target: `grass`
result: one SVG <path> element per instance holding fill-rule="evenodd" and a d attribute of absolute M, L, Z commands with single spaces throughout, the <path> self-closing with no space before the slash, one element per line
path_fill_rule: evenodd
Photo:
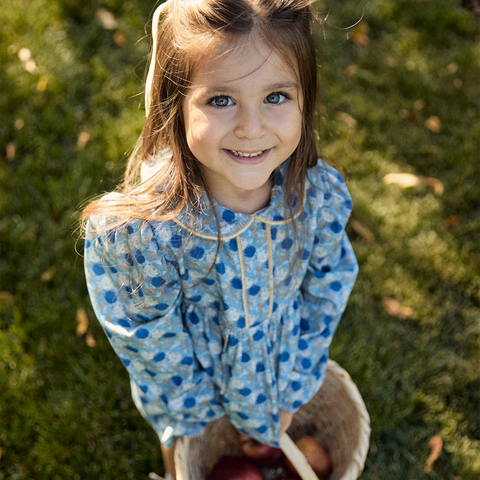
<path fill-rule="evenodd" d="M 348 170 L 354 207 L 350 233 L 362 270 L 332 346 L 331 356 L 350 372 L 363 396 L 372 418 L 371 447 L 362 479 L 420 479 L 477 480 L 480 476 L 480 194 L 480 30 L 473 18 L 453 1 L 374 0 L 362 1 L 347 0 L 334 4 L 318 38 L 322 105 L 320 139 L 324 154 L 335 159 Z M 152 6 L 146 2 L 107 0 L 101 4 L 116 16 L 116 28 L 106 30 L 96 16 L 97 3 L 89 0 L 0 0 L 0 52 L 0 293 L 0 480 L 47 479 L 142 479 L 151 471 L 162 472 L 157 438 L 132 405 L 126 373 L 114 354 L 93 315 L 83 276 L 82 248 L 77 229 L 80 205 L 88 198 L 113 188 L 122 174 L 126 152 L 131 149 L 143 123 L 142 86 L 149 43 L 144 37 Z M 382 179 L 388 173 L 407 173 L 439 179 L 445 190 L 441 196 L 425 185 L 405 189 L 395 184 L 386 185 Z M 445 448 L 430 474 L 423 471 L 432 435 L 441 435 Z M 390 297 L 413 312 L 403 318 L 389 314 L 382 301 Z M 83 307 L 90 320 L 87 336 L 76 336 L 76 311 Z M 22 48 L 28 48 L 37 68 L 20 59 Z M 432 132 L 424 122 L 436 116 L 440 122 Z M 343 30 L 361 19 L 361 26 Z"/>

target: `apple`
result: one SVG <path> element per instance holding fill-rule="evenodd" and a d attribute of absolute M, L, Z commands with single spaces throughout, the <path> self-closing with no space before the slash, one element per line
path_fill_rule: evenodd
<path fill-rule="evenodd" d="M 303 453 L 316 475 L 320 478 L 326 477 L 331 471 L 333 467 L 331 459 L 325 448 L 312 436 L 304 436 L 295 442 L 300 451 Z M 293 474 L 298 475 L 297 471 L 287 458 L 285 460 L 285 465 L 288 471 Z"/>
<path fill-rule="evenodd" d="M 252 462 L 244 457 L 230 456 L 223 456 L 214 467 L 207 480 L 263 480 L 262 474 L 259 468 Z"/>
<path fill-rule="evenodd" d="M 282 456 L 282 452 L 280 448 L 272 447 L 263 444 L 251 438 L 247 435 L 240 433 L 238 437 L 240 451 L 247 457 L 262 466 L 271 466 L 279 462 Z"/>

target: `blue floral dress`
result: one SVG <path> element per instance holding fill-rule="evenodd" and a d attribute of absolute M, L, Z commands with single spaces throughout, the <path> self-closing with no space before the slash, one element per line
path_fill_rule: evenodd
<path fill-rule="evenodd" d="M 357 263 L 344 229 L 351 211 L 351 200 L 342 176 L 330 166 L 321 160 L 308 172 L 305 197 L 294 206 L 294 216 L 289 218 L 283 199 L 283 178 L 287 162 L 277 169 L 269 206 L 254 214 L 237 213 L 214 203 L 220 228 L 220 246 L 215 216 L 211 210 L 184 213 L 172 220 L 161 222 L 132 221 L 115 231 L 97 233 L 109 220 L 104 217 L 93 217 L 88 221 L 85 254 L 87 284 L 95 312 L 111 343 L 130 375 L 133 399 L 138 409 L 155 430 L 164 444 L 170 447 L 177 436 L 202 434 L 207 423 L 226 414 L 236 428 L 263 443 L 278 446 L 279 432 L 279 409 L 293 413 L 314 396 L 324 380 L 330 342 L 345 307 L 357 274 Z"/>

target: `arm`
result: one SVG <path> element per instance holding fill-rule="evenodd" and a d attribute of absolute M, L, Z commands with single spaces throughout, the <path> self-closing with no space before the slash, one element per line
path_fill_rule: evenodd
<path fill-rule="evenodd" d="M 209 419 L 218 415 L 219 406 L 215 400 L 214 388 L 210 378 L 199 366 L 194 356 L 192 341 L 184 326 L 181 312 L 182 290 L 174 256 L 168 242 L 158 242 L 152 226 L 146 222 L 134 221 L 116 231 L 97 234 L 106 219 L 95 217 L 88 222 L 85 255 L 85 266 L 88 288 L 95 312 L 115 351 L 127 369 L 149 421 L 156 419 L 156 429 L 160 436 L 168 425 L 173 428 L 172 435 L 182 434 L 185 429 L 192 432 L 201 430 Z"/>
<path fill-rule="evenodd" d="M 358 266 L 353 250 L 345 233 L 345 227 L 351 212 L 351 199 L 343 179 L 333 168 L 320 163 L 314 170 L 312 182 L 316 182 L 317 198 L 320 204 L 318 211 L 318 224 L 311 256 L 301 289 L 303 300 L 298 347 L 295 364 L 290 376 L 290 383 L 284 393 L 281 408 L 289 412 L 294 412 L 302 405 L 308 402 L 319 389 L 324 380 L 328 357 L 328 351 L 333 335 L 345 308 L 358 271 Z"/>

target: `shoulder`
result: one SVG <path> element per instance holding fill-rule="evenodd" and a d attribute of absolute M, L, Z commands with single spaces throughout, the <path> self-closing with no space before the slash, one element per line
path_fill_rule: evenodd
<path fill-rule="evenodd" d="M 352 200 L 345 181 L 341 174 L 332 166 L 320 158 L 315 166 L 308 170 L 307 176 L 306 187 L 307 195 L 316 199 L 318 206 L 341 211 L 350 214 L 352 207 Z"/>
<path fill-rule="evenodd" d="M 131 252 L 135 253 L 145 251 L 154 254 L 159 250 L 163 250 L 166 253 L 170 251 L 169 246 L 177 228 L 174 222 L 168 220 L 164 221 L 151 221 L 143 219 L 133 218 L 122 220 L 114 215 L 116 202 L 124 197 L 121 193 L 111 193 L 101 198 L 100 202 L 104 205 L 112 204 L 112 215 L 92 215 L 88 220 L 86 226 L 86 238 L 87 246 L 93 243 L 95 247 L 104 250 L 112 250 L 122 254 Z"/>

